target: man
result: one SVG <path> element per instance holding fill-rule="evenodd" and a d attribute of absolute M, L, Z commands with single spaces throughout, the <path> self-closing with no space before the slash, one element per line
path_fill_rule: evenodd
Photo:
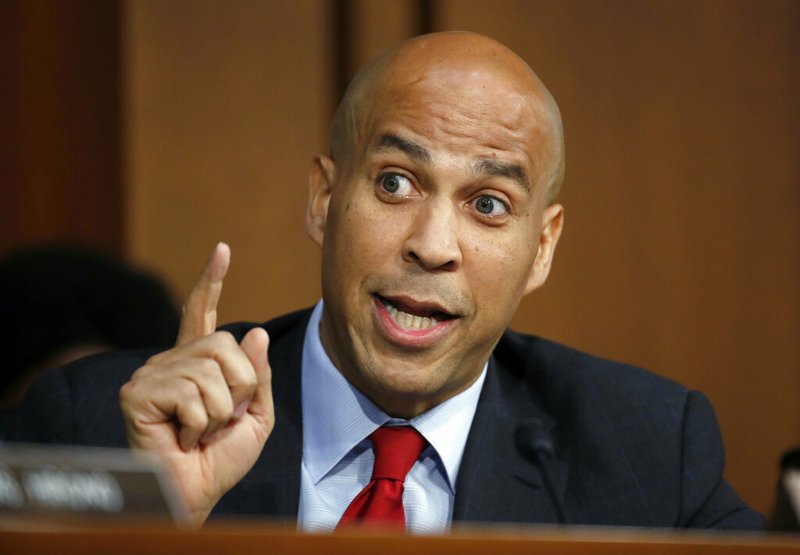
<path fill-rule="evenodd" d="M 187 303 L 176 348 L 160 353 L 125 353 L 90 360 L 52 373 L 32 391 L 21 435 L 38 440 L 125 445 L 156 452 L 170 463 L 195 523 L 203 523 L 210 513 L 265 514 L 297 519 L 303 529 L 326 530 L 349 518 L 351 501 L 370 488 L 373 462 L 380 458 L 377 435 L 384 426 L 412 426 L 424 440 L 402 487 L 401 517 L 410 531 L 444 531 L 454 520 L 540 522 L 651 526 L 759 528 L 762 519 L 746 507 L 722 478 L 723 452 L 712 409 L 703 396 L 640 370 L 593 358 L 542 340 L 505 331 L 521 299 L 546 281 L 563 222 L 563 207 L 553 202 L 563 177 L 563 142 L 559 111 L 548 91 L 523 61 L 496 41 L 471 33 L 442 33 L 415 38 L 380 56 L 358 74 L 341 103 L 332 125 L 330 155 L 316 158 L 311 167 L 307 230 L 323 253 L 323 301 L 316 308 L 268 322 L 265 326 L 243 325 L 216 332 L 216 308 L 231 255 L 227 245 L 218 244 Z M 532 462 L 514 439 L 526 422 L 536 422 L 531 439 L 556 457 Z M 120 387 L 121 408 L 98 393 Z M 47 424 L 35 423 L 45 402 L 49 408 Z"/>

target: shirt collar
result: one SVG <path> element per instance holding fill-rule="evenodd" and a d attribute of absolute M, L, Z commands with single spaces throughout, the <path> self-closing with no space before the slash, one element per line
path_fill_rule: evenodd
<path fill-rule="evenodd" d="M 416 428 L 434 448 L 444 467 L 451 489 L 455 492 L 455 483 L 467 438 L 487 370 L 487 364 L 476 381 L 466 390 L 409 421 L 391 418 L 348 382 L 335 367 L 322 346 L 319 329 L 324 303 L 319 301 L 312 312 L 306 332 L 303 351 L 302 366 L 303 462 L 312 480 L 317 484 L 346 454 L 383 424 L 409 424 Z"/>

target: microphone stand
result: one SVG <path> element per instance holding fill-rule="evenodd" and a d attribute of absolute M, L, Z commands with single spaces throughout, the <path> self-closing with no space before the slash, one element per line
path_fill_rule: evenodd
<path fill-rule="evenodd" d="M 524 456 L 536 464 L 541 472 L 546 491 L 555 509 L 558 524 L 566 524 L 566 518 L 563 504 L 556 491 L 551 469 L 551 465 L 555 455 L 552 437 L 544 428 L 540 420 L 535 418 L 526 418 L 518 426 L 515 433 L 516 446 Z"/>

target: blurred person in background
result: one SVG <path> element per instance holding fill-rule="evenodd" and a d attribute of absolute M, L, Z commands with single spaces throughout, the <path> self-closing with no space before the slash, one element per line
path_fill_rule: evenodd
<path fill-rule="evenodd" d="M 180 315 L 165 286 L 157 277 L 104 253 L 85 247 L 61 245 L 43 245 L 19 249 L 8 253 L 0 259 L 0 335 L 3 339 L 4 364 L 0 376 L 0 409 L 8 414 L 22 399 L 29 384 L 44 369 L 61 366 L 88 355 L 115 349 L 125 349 L 156 345 L 166 346 L 175 342 Z M 5 434 L 5 427 L 0 421 L 0 434 Z"/>

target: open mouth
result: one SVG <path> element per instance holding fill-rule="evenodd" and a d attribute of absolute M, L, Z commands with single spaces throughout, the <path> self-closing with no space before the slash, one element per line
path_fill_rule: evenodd
<path fill-rule="evenodd" d="M 408 330 L 417 331 L 430 329 L 435 327 L 441 322 L 456 319 L 458 316 L 450 314 L 439 308 L 434 306 L 414 303 L 410 301 L 402 299 L 384 297 L 376 294 L 375 298 L 382 304 L 393 321 L 400 327 Z"/>

